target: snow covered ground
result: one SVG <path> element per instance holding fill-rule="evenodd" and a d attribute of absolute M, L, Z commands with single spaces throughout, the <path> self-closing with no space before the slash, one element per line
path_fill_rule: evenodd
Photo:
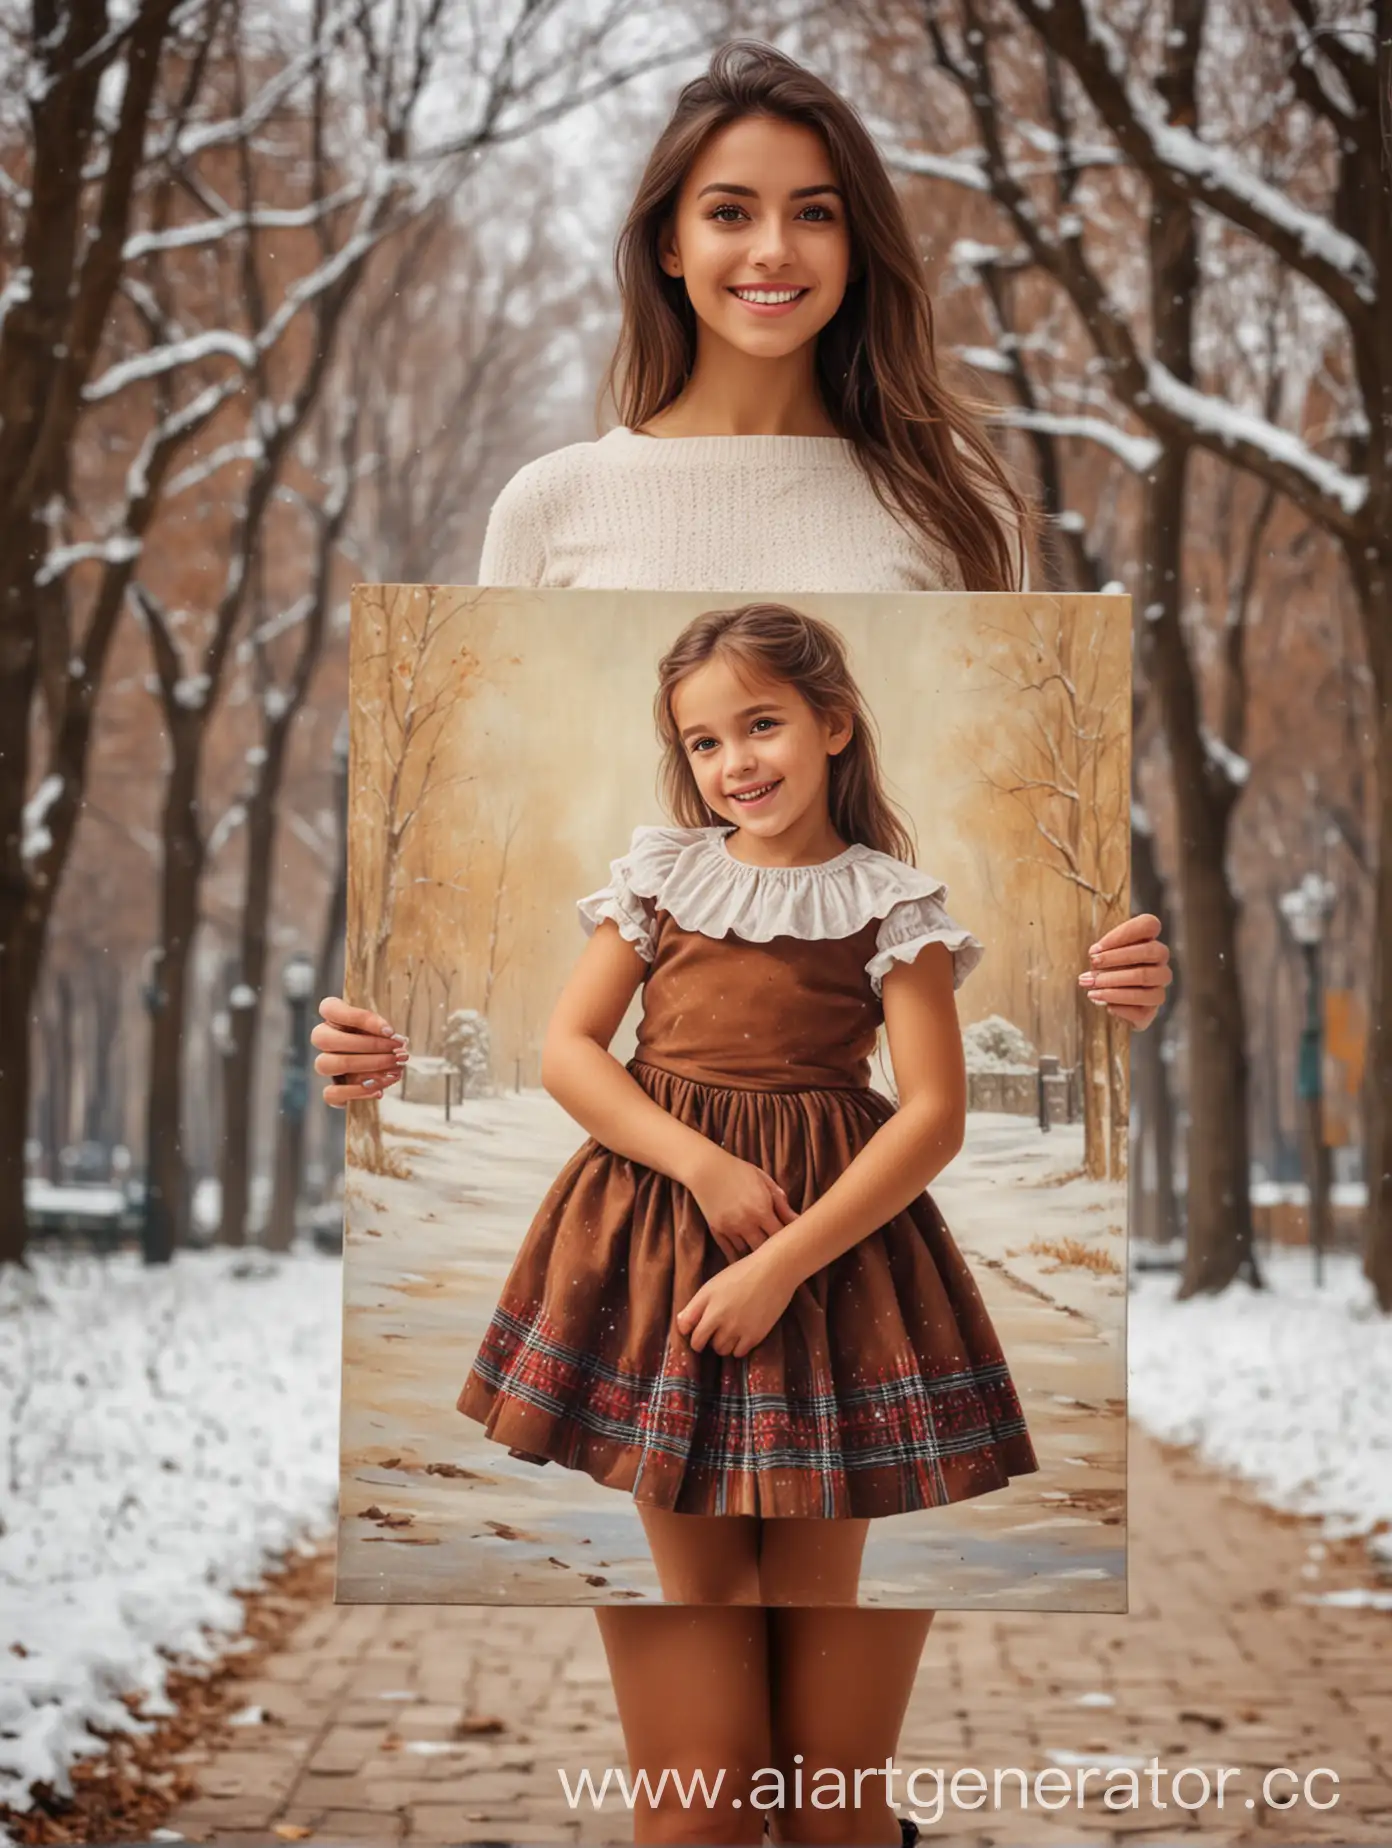
<path fill-rule="evenodd" d="M 146 1689 L 145 1713 L 158 1714 L 167 1651 L 203 1660 L 227 1648 L 242 1620 L 232 1589 L 252 1587 L 283 1550 L 333 1532 L 337 1475 L 341 1271 L 337 1263 L 305 1252 L 278 1263 L 213 1251 L 183 1254 L 169 1270 L 145 1274 L 135 1254 L 106 1261 L 37 1254 L 34 1283 L 0 1272 L 0 1799 L 21 1808 L 31 1780 L 65 1787 L 67 1765 L 99 1746 L 86 1727 L 132 1725 L 118 1691 Z M 1270 1293 L 1258 1298 L 1238 1288 L 1215 1300 L 1175 1305 L 1172 1278 L 1144 1277 L 1131 1301 L 1130 1348 L 1132 1414 L 1153 1431 L 1244 1477 L 1272 1505 L 1325 1516 L 1333 1533 L 1367 1533 L 1392 1568 L 1392 1324 L 1371 1314 L 1355 1260 L 1330 1259 L 1325 1290 L 1314 1290 L 1303 1253 L 1269 1257 Z"/>
<path fill-rule="evenodd" d="M 1328 1538 L 1367 1536 L 1373 1557 L 1392 1574 L 1392 1321 L 1376 1313 L 1355 1256 L 1326 1256 L 1326 1285 L 1315 1288 L 1307 1251 L 1272 1250 L 1264 1262 L 1265 1292 L 1235 1286 L 1216 1298 L 1177 1303 L 1172 1278 L 1144 1275 L 1130 1301 L 1129 1381 L 1130 1415 L 1165 1441 L 1193 1446 L 1205 1460 L 1246 1480 L 1268 1506 L 1324 1517 Z"/>
<path fill-rule="evenodd" d="M 242 1627 L 242 1609 L 232 1590 L 254 1587 L 279 1554 L 332 1531 L 336 1482 L 341 1271 L 337 1262 L 309 1252 L 281 1260 L 217 1250 L 185 1253 L 170 1267 L 146 1272 L 134 1252 L 103 1261 L 86 1255 L 35 1254 L 32 1277 L 0 1270 L 0 1789 L 0 1800 L 22 1808 L 29 1783 L 44 1779 L 65 1792 L 67 1765 L 102 1748 L 86 1728 L 128 1729 L 134 1724 L 118 1693 L 144 1689 L 146 1714 L 170 1711 L 162 1697 L 168 1653 L 212 1660 Z"/>

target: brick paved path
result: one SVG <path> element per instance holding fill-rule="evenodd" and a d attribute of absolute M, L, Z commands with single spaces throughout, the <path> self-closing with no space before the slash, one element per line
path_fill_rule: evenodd
<path fill-rule="evenodd" d="M 1131 1434 L 1131 1613 L 1128 1617 L 944 1615 L 935 1624 L 896 1760 L 902 1767 L 1019 1766 L 1029 1774 L 1098 1754 L 1168 1766 L 1235 1767 L 1222 1809 L 1153 1808 L 1148 1776 L 1137 1808 L 1107 1811 L 1100 1802 L 1106 1770 L 1091 1779 L 1091 1800 L 1046 1813 L 1006 1783 L 1004 1807 L 947 1811 L 931 1837 L 974 1844 L 1088 1841 L 1374 1842 L 1392 1840 L 1392 1614 L 1302 1603 L 1302 1595 L 1367 1581 L 1356 1549 L 1314 1550 L 1306 1526 L 1268 1513 L 1185 1457 Z M 474 1841 L 624 1843 L 632 1834 L 619 1797 L 584 1816 L 566 1806 L 557 1771 L 624 1765 L 622 1742 L 595 1622 L 589 1610 L 326 1606 L 309 1615 L 288 1649 L 242 1689 L 272 1720 L 234 1732 L 236 1747 L 206 1753 L 201 1796 L 169 1820 L 190 1839 L 244 1844 L 292 1840 L 437 1843 Z M 1340 1802 L 1331 1810 L 1267 1808 L 1260 1796 L 1264 1771 L 1275 1766 L 1338 1771 Z M 463 1717 L 501 1722 L 499 1729 L 459 1737 Z M 1196 1779 L 1179 1792 L 1195 1800 Z"/>

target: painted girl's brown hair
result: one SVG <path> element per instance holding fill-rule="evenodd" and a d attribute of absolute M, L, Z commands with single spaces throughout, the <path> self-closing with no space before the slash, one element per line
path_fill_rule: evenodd
<path fill-rule="evenodd" d="M 659 774 L 661 794 L 669 815 L 679 826 L 704 827 L 724 822 L 711 812 L 702 798 L 671 707 L 676 688 L 687 676 L 717 656 L 727 657 L 749 671 L 794 687 L 821 718 L 849 717 L 853 734 L 843 750 L 830 758 L 829 808 L 833 827 L 848 844 L 860 843 L 913 865 L 915 853 L 913 836 L 884 791 L 874 724 L 849 668 L 842 639 L 827 623 L 777 602 L 753 602 L 731 609 L 707 611 L 687 624 L 660 662 L 654 714 L 663 753 Z"/>
<path fill-rule="evenodd" d="M 638 429 L 676 398 L 691 375 L 696 351 L 696 319 L 682 280 L 665 274 L 658 259 L 686 174 L 703 144 L 716 129 L 755 114 L 808 125 L 822 136 L 846 202 L 852 275 L 837 312 L 818 336 L 815 374 L 825 407 L 839 434 L 850 442 L 880 502 L 914 533 L 955 553 L 967 590 L 1011 590 L 1022 584 L 1026 511 L 967 400 L 947 388 L 938 376 L 932 303 L 903 209 L 878 150 L 856 111 L 825 82 L 771 46 L 735 39 L 718 48 L 706 73 L 683 86 L 672 116 L 656 142 L 618 240 L 615 259 L 622 313 L 619 337 L 600 395 L 612 395 L 622 424 Z M 1004 513 L 1015 522 L 1018 552 L 1011 542 Z"/>

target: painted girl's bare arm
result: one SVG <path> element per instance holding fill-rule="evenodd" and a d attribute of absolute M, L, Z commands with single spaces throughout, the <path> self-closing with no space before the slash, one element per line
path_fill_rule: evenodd
<path fill-rule="evenodd" d="M 590 1135 L 611 1151 L 657 1171 L 694 1190 L 708 1158 L 723 1154 L 709 1139 L 680 1122 L 649 1097 L 608 1048 L 644 975 L 645 964 L 634 946 L 622 937 L 616 924 L 606 918 L 597 927 L 566 984 L 552 1014 L 543 1047 L 541 1077 L 543 1086 Z"/>

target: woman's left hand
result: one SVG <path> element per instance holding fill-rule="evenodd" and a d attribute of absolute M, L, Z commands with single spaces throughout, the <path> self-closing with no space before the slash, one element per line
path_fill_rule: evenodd
<path fill-rule="evenodd" d="M 698 1353 L 709 1342 L 719 1354 L 742 1358 L 762 1341 L 788 1306 L 797 1284 L 771 1255 L 776 1238 L 723 1268 L 703 1284 L 676 1317 L 677 1326 Z"/>
<path fill-rule="evenodd" d="M 1079 983 L 1094 1005 L 1103 1006 L 1138 1030 L 1148 1028 L 1163 1004 L 1166 990 L 1172 979 L 1169 949 L 1160 939 L 1161 921 L 1152 914 L 1138 914 L 1106 932 L 1090 950 L 1091 972 L 1079 975 Z"/>

